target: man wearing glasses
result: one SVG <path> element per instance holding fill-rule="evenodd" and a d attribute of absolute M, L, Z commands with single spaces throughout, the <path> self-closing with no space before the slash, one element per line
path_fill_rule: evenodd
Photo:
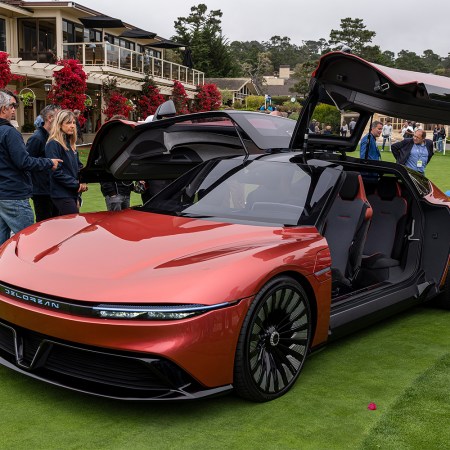
<path fill-rule="evenodd" d="M 29 171 L 43 171 L 56 169 L 61 160 L 45 158 L 33 158 L 28 154 L 21 134 L 11 125 L 11 120 L 15 120 L 16 109 L 18 106 L 16 97 L 10 91 L 0 90 L 0 245 L 8 239 L 12 233 L 16 233 L 34 223 L 34 215 L 28 199 L 32 196 L 32 183 Z"/>
<path fill-rule="evenodd" d="M 426 138 L 426 132 L 422 129 L 417 129 L 414 134 L 412 139 L 405 139 L 392 145 L 391 149 L 397 163 L 403 165 L 420 173 L 424 174 L 426 165 L 429 163 L 433 155 L 433 142 Z"/>

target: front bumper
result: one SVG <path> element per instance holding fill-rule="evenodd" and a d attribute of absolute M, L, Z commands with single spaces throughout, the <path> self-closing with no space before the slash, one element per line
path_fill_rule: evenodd
<path fill-rule="evenodd" d="M 65 342 L 9 324 L 0 322 L 0 364 L 32 378 L 76 391 L 103 397 L 125 400 L 166 400 L 198 399 L 204 397 L 218 395 L 232 389 L 231 384 L 213 388 L 203 386 L 174 363 L 164 358 L 150 355 L 142 355 L 123 352 L 114 352 L 99 348 L 75 345 Z"/>

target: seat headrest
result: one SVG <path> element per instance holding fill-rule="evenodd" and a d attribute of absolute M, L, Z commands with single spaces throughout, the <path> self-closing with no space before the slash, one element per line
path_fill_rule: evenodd
<path fill-rule="evenodd" d="M 347 200 L 354 200 L 358 194 L 360 186 L 359 179 L 359 174 L 356 172 L 352 172 L 350 171 L 345 173 L 346 177 L 342 186 L 340 190 L 339 195 L 342 199 Z"/>
<path fill-rule="evenodd" d="M 391 200 L 397 196 L 397 182 L 395 178 L 389 177 L 383 177 L 379 180 L 376 191 L 379 197 L 384 200 Z"/>

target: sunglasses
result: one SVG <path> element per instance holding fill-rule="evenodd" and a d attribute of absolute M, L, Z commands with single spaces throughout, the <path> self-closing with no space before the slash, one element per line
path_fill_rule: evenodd
<path fill-rule="evenodd" d="M 19 105 L 18 103 L 11 103 L 9 106 L 10 109 L 14 109 L 12 108 L 16 109 L 20 106 Z"/>

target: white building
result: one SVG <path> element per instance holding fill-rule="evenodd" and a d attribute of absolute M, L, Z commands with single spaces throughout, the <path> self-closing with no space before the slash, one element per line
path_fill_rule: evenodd
<path fill-rule="evenodd" d="M 93 105 L 89 112 L 89 123 L 93 125 L 100 118 L 102 105 L 101 90 L 102 82 L 113 76 L 117 82 L 117 87 L 128 92 L 130 98 L 139 96 L 146 72 L 154 80 L 162 95 L 170 95 L 174 80 L 179 80 L 184 86 L 189 97 L 193 99 L 197 84 L 204 84 L 204 73 L 166 59 L 166 49 L 177 48 L 183 49 L 180 44 L 170 41 L 150 32 L 144 33 L 126 22 L 119 28 L 113 23 L 106 26 L 84 26 L 83 22 L 87 18 L 94 18 L 103 14 L 71 1 L 32 1 L 4 0 L 0 3 L 0 51 L 8 52 L 11 63 L 11 69 L 13 73 L 24 77 L 24 81 L 14 82 L 9 88 L 18 92 L 25 88 L 32 91 L 36 98 L 32 105 L 19 109 L 17 119 L 20 125 L 32 123 L 46 103 L 47 90 L 52 80 L 53 72 L 59 68 L 55 63 L 58 59 L 78 59 L 87 75 L 88 93 Z"/>

